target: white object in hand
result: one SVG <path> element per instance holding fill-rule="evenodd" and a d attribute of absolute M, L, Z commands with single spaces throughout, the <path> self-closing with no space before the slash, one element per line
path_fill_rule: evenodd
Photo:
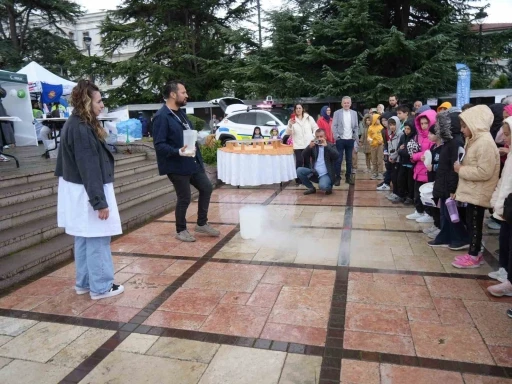
<path fill-rule="evenodd" d="M 458 154 L 459 163 L 462 163 L 463 159 L 465 155 L 465 149 L 463 147 L 459 147 Z"/>
<path fill-rule="evenodd" d="M 426 150 L 424 153 L 425 160 L 424 161 L 424 165 L 427 166 L 431 165 L 432 163 L 432 154 L 430 150 Z"/>
<path fill-rule="evenodd" d="M 183 133 L 184 147 L 186 144 L 187 148 L 185 149 L 185 153 L 188 155 L 194 155 L 195 153 L 195 145 L 197 140 L 198 134 L 199 133 L 195 130 L 184 130 Z"/>

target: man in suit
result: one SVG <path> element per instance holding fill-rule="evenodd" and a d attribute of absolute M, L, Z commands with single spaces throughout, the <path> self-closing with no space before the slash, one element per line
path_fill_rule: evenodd
<path fill-rule="evenodd" d="M 338 110 L 334 113 L 332 129 L 334 138 L 336 143 L 336 147 L 339 154 L 338 160 L 336 163 L 336 175 L 335 186 L 339 186 L 341 181 L 341 169 L 344 153 L 346 158 L 346 183 L 353 184 L 353 179 L 351 178 L 352 170 L 352 157 L 355 140 L 358 140 L 359 131 L 358 124 L 359 126 L 358 116 L 356 111 L 350 109 L 352 104 L 350 96 L 344 96 L 341 103 L 342 109 Z"/>

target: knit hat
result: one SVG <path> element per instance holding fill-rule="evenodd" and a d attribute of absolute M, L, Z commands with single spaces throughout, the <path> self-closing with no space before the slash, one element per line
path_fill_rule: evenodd
<path fill-rule="evenodd" d="M 437 126 L 433 125 L 429 128 L 429 133 L 434 134 L 432 135 L 437 135 L 436 128 L 436 127 Z"/>
<path fill-rule="evenodd" d="M 424 112 L 428 110 L 432 110 L 431 109 L 429 105 L 424 105 L 422 106 L 416 110 L 416 115 L 419 115 Z"/>
<path fill-rule="evenodd" d="M 451 128 L 451 122 L 452 120 L 448 111 L 444 111 L 437 114 L 436 119 L 435 130 L 435 134 L 439 137 L 444 141 L 452 139 Z"/>
<path fill-rule="evenodd" d="M 441 109 L 448 109 L 452 107 L 452 104 L 449 102 L 445 102 L 443 103 L 437 108 L 437 112 L 441 112 Z"/>

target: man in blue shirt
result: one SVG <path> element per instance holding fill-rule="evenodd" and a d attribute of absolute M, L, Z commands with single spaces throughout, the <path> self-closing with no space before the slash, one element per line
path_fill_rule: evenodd
<path fill-rule="evenodd" d="M 163 93 L 166 103 L 157 113 L 153 121 L 153 132 L 154 144 L 157 156 L 157 161 L 160 175 L 167 175 L 174 186 L 177 195 L 176 218 L 176 238 L 185 242 L 192 242 L 196 241 L 195 237 L 187 230 L 186 213 L 191 200 L 191 194 L 190 185 L 194 186 L 199 192 L 198 211 L 198 218 L 195 232 L 217 237 L 221 233 L 209 225 L 207 217 L 211 194 L 213 189 L 212 185 L 205 172 L 202 156 L 197 141 L 194 150 L 188 151 L 183 139 L 183 132 L 194 128 L 181 108 L 187 104 L 188 95 L 183 83 L 178 81 L 171 81 L 165 87 Z"/>
<path fill-rule="evenodd" d="M 302 154 L 304 161 L 305 167 L 299 167 L 297 170 L 297 176 L 308 189 L 303 194 L 307 195 L 316 193 L 316 189 L 313 185 L 311 181 L 319 183 L 319 189 L 325 191 L 326 196 L 332 194 L 332 186 L 335 179 L 335 166 L 339 155 L 335 146 L 327 142 L 326 137 L 326 132 L 322 129 L 318 129 L 315 133 L 315 139 L 304 150 Z"/>

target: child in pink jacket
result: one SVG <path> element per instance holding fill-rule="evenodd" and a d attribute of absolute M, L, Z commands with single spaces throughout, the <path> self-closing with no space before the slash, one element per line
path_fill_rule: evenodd
<path fill-rule="evenodd" d="M 414 188 L 414 203 L 416 209 L 414 213 L 407 216 L 407 219 L 411 220 L 415 220 L 420 223 L 433 223 L 433 218 L 426 212 L 421 200 L 419 189 L 421 186 L 428 182 L 427 169 L 421 159 L 424 155 L 425 151 L 430 149 L 432 143 L 428 137 L 429 128 L 435 124 L 436 120 L 436 112 L 433 110 L 427 110 L 415 117 L 415 124 L 417 131 L 416 141 L 419 147 L 419 151 L 415 152 L 411 157 L 411 159 L 414 164 L 413 177 L 415 181 Z"/>

